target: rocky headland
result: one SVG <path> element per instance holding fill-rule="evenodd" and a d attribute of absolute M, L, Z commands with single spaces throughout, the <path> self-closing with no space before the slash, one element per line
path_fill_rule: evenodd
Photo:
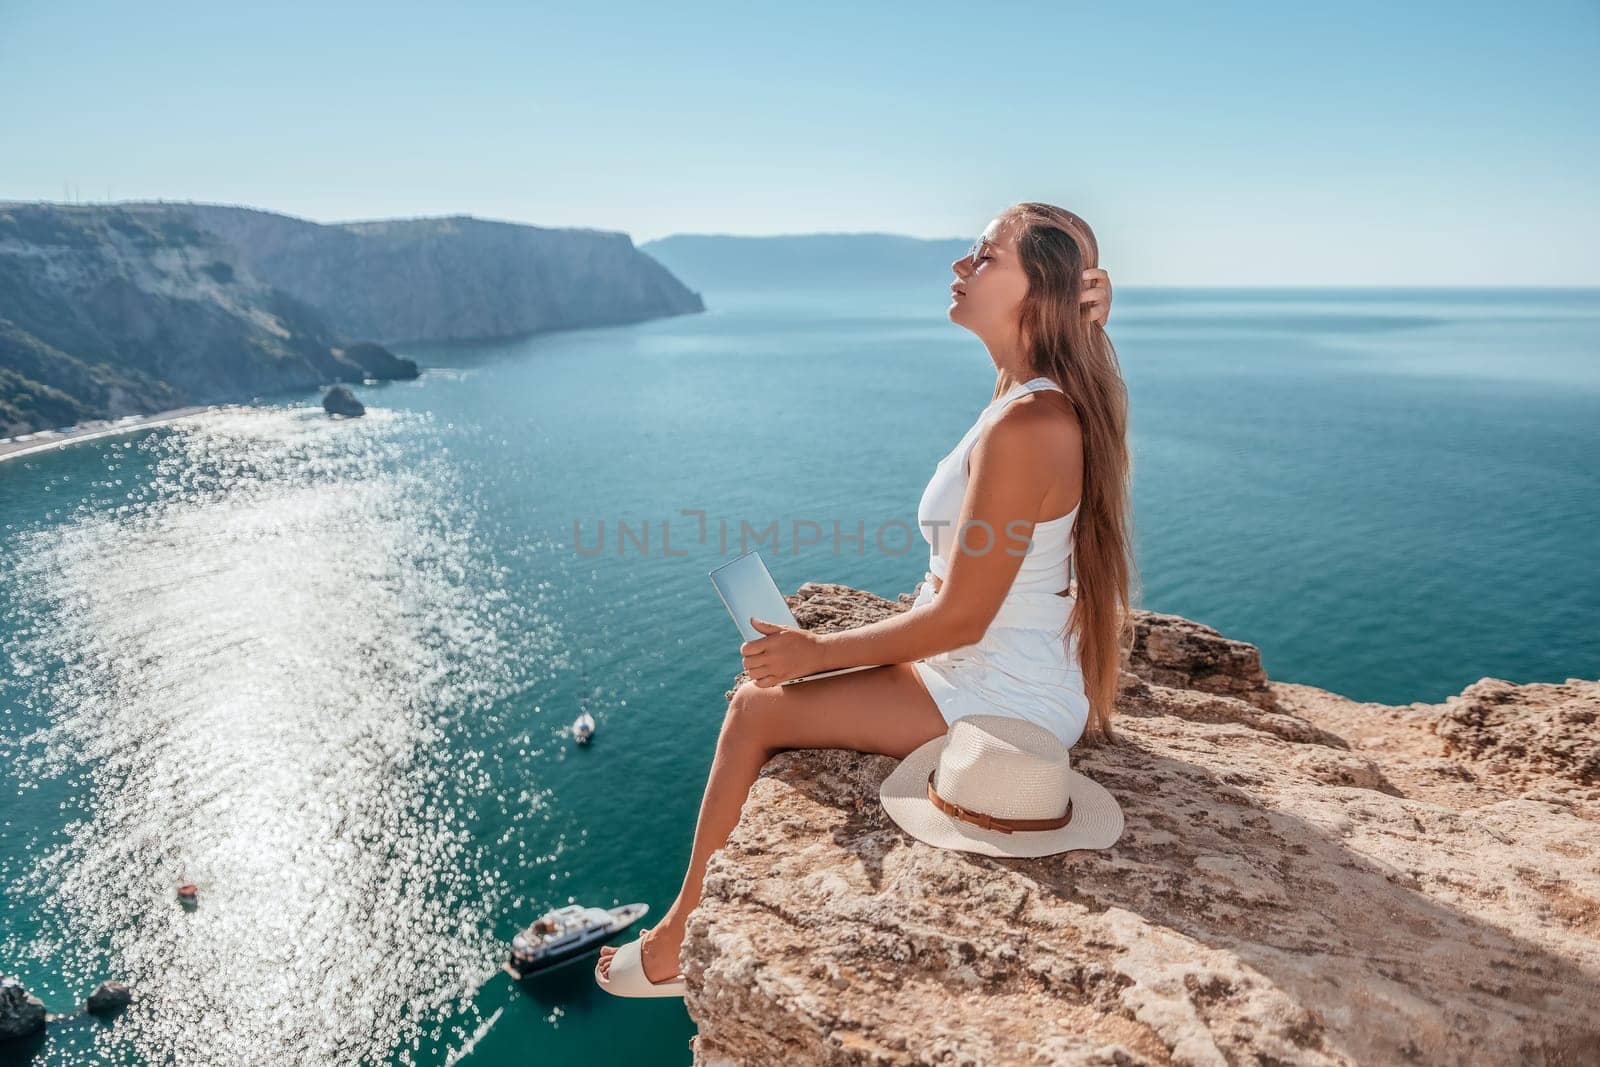
<path fill-rule="evenodd" d="M 193 204 L 184 208 L 198 224 L 229 242 L 250 274 L 320 311 L 341 336 L 368 338 L 387 344 L 508 339 L 549 330 L 614 325 L 704 311 L 703 300 L 657 260 L 638 249 L 626 233 L 582 228 L 549 228 L 466 216 L 321 224 L 275 213 L 225 205 Z"/>
<path fill-rule="evenodd" d="M 1136 640 L 1126 654 L 1114 743 L 1074 748 L 1075 763 L 1119 797 L 1128 825 L 1112 850 L 1015 861 L 936 849 L 908 837 L 883 813 L 876 791 L 895 760 L 834 749 L 784 752 L 767 764 L 726 847 L 713 856 L 682 954 L 698 1064 L 1531 1064 L 1600 1064 L 1600 681 L 1518 685 L 1486 677 L 1440 704 L 1378 705 L 1266 677 L 1257 649 L 1180 616 L 1138 612 Z M 912 593 L 891 601 L 844 586 L 809 582 L 788 600 L 804 627 L 845 629 L 908 607 Z"/>
<path fill-rule="evenodd" d="M 350 382 L 416 377 L 418 366 L 383 347 L 403 341 L 465 341 L 509 338 L 543 330 L 617 324 L 704 310 L 701 298 L 619 232 L 534 227 L 462 217 L 328 224 L 232 206 L 159 202 L 88 205 L 0 202 L 0 436 Z"/>

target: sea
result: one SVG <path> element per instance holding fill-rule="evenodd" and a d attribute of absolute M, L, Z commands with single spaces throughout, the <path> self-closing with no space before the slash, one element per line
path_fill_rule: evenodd
<path fill-rule="evenodd" d="M 0 463 L 0 966 L 66 1018 L 0 1059 L 51 1064 L 688 1064 L 695 1027 L 679 999 L 615 999 L 594 986 L 590 959 L 520 984 L 497 969 L 510 935 L 549 907 L 647 902 L 651 926 L 677 894 L 729 688 L 740 667 L 739 638 L 706 573 L 755 547 L 787 593 L 806 581 L 843 582 L 891 598 L 913 591 L 928 562 L 914 519 L 923 484 L 992 395 L 996 371 L 982 343 L 947 319 L 943 279 L 919 288 L 706 291 L 706 313 L 490 344 L 398 346 L 425 368 L 418 380 L 358 386 L 366 417 L 332 420 L 309 390 Z M 1600 290 L 1120 289 L 1108 328 L 1130 391 L 1137 607 L 1182 615 L 1259 647 L 1269 676 L 1383 704 L 1441 701 L 1485 676 L 1523 683 L 1600 677 Z M 74 1014 L 98 980 L 125 980 L 138 999 L 112 1022 Z M 586 747 L 567 728 L 587 708 L 599 726 Z M 201 887 L 195 909 L 174 900 L 181 881 Z"/>

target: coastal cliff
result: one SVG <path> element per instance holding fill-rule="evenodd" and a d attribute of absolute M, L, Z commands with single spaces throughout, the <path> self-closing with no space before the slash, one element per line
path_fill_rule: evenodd
<path fill-rule="evenodd" d="M 228 240 L 255 277 L 320 310 L 340 334 L 387 342 L 495 340 L 548 330 L 623 324 L 704 311 L 703 300 L 656 260 L 637 249 L 626 233 L 578 228 L 550 228 L 460 216 L 324 224 L 244 207 L 196 204 L 185 207 L 198 224 Z"/>
<path fill-rule="evenodd" d="M 1267 678 L 1256 649 L 1182 617 L 1139 611 L 1136 640 L 1126 656 L 1113 743 L 1073 748 L 1074 764 L 1114 792 L 1126 813 L 1126 833 L 1111 850 L 1014 861 L 936 849 L 908 837 L 883 813 L 876 791 L 895 759 L 840 750 L 786 751 L 768 762 L 727 845 L 713 856 L 682 954 L 698 1064 L 1330 1064 L 1597 1063 L 1600 1051 L 1600 681 L 1518 685 L 1485 677 L 1441 704 L 1377 705 Z M 807 583 L 789 600 L 801 625 L 826 631 L 859 625 L 909 606 L 836 584 Z"/>
<path fill-rule="evenodd" d="M 342 354 L 337 337 L 314 309 L 262 284 L 241 268 L 235 250 L 178 212 L 135 212 L 106 208 L 16 205 L 0 209 L 0 433 L 19 432 L 97 418 L 154 412 L 182 405 L 237 399 L 294 386 L 363 379 L 367 370 Z"/>
<path fill-rule="evenodd" d="M 416 364 L 395 358 L 380 343 L 508 338 L 541 330 L 617 324 L 704 310 L 701 299 L 621 233 L 541 228 L 461 217 L 325 225 L 252 209 L 213 205 L 132 202 L 113 206 L 12 203 L 0 203 L 0 436 L 71 424 L 374 378 L 415 377 Z"/>

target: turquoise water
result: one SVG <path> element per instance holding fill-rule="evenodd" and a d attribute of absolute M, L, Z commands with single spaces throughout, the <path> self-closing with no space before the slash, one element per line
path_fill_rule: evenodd
<path fill-rule="evenodd" d="M 679 1001 L 614 1000 L 593 986 L 587 961 L 520 988 L 494 970 L 504 938 L 547 905 L 648 901 L 651 924 L 677 891 L 739 641 L 704 572 L 740 551 L 740 524 L 779 535 L 759 545 L 786 592 L 807 580 L 843 581 L 890 597 L 913 590 L 927 559 L 911 525 L 924 480 L 989 397 L 994 373 L 980 344 L 945 320 L 942 282 L 925 292 L 707 293 L 708 314 L 493 346 L 407 349 L 429 369 L 419 381 L 364 388 L 366 419 L 330 422 L 310 394 L 0 464 L 0 959 L 56 1011 L 69 1011 L 102 976 L 126 978 L 143 996 L 113 1027 L 79 1020 L 53 1029 L 38 1062 L 687 1063 L 693 1027 Z M 1523 682 L 1600 676 L 1600 585 L 1591 551 L 1600 508 L 1600 295 L 1595 292 L 1119 291 L 1112 330 L 1132 393 L 1141 606 L 1186 615 L 1260 646 L 1270 675 L 1381 702 L 1436 701 L 1487 675 Z M 592 747 L 579 750 L 563 734 L 585 692 L 600 727 Z M 198 910 L 178 909 L 171 887 L 190 878 L 203 886 Z M 833 545 L 833 524 L 866 540 Z"/>

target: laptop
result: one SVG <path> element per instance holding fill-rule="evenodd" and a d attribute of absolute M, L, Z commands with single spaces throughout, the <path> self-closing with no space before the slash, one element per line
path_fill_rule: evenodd
<path fill-rule="evenodd" d="M 777 624 L 801 629 L 757 550 L 752 550 L 710 571 L 709 576 L 718 594 L 729 611 L 745 641 L 755 641 L 765 636 L 750 623 L 751 616 Z M 778 684 L 786 685 L 870 669 L 882 664 L 868 664 L 816 673 L 783 681 Z"/>

